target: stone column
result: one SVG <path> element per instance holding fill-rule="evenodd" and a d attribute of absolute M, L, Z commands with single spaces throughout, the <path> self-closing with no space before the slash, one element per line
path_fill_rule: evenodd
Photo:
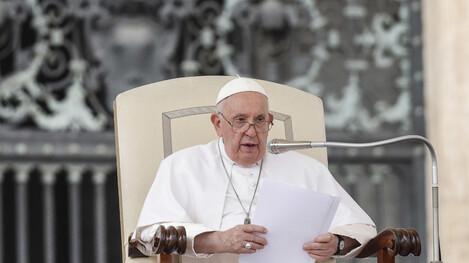
<path fill-rule="evenodd" d="M 440 228 L 442 248 L 443 262 L 466 262 L 469 258 L 469 229 L 466 224 L 469 220 L 469 190 L 469 129 L 469 0 L 454 0 L 452 1 L 423 1 L 424 52 L 426 117 L 428 136 L 436 148 L 439 159 L 440 171 Z M 428 226 L 431 226 L 431 215 L 428 214 Z M 430 211 L 430 203 L 428 203 L 428 211 Z"/>
<path fill-rule="evenodd" d="M 69 173 L 67 178 L 68 182 L 69 210 L 69 232 L 70 238 L 69 242 L 70 256 L 70 263 L 82 263 L 82 235 L 81 212 L 81 192 L 82 174 L 84 167 L 80 165 L 69 165 L 68 167 Z"/>
<path fill-rule="evenodd" d="M 43 202 L 44 206 L 43 213 L 43 228 L 44 232 L 43 237 L 44 259 L 44 263 L 56 263 L 55 253 L 57 248 L 55 234 L 56 236 L 56 209 L 54 201 L 55 189 L 56 175 L 59 165 L 53 164 L 45 164 L 41 166 L 42 174 L 41 181 L 43 188 Z"/>
<path fill-rule="evenodd" d="M 95 200 L 94 213 L 94 222 L 95 228 L 94 232 L 95 242 L 95 263 L 107 263 L 107 246 L 106 235 L 107 231 L 106 208 L 106 179 L 109 168 L 105 166 L 98 166 L 93 168 L 93 175 L 92 180 L 94 187 Z"/>
<path fill-rule="evenodd" d="M 18 263 L 28 263 L 29 261 L 28 254 L 29 256 L 29 234 L 28 211 L 28 193 L 27 188 L 28 182 L 30 178 L 29 173 L 31 168 L 31 164 L 19 164 L 16 166 L 15 183 L 15 191 L 16 221 L 16 258 Z"/>
<path fill-rule="evenodd" d="M 3 262 L 4 254 L 4 243 L 3 241 L 4 237 L 4 233 L 3 228 L 4 230 L 3 220 L 3 216 L 5 212 L 3 208 L 3 187 L 4 173 L 6 169 L 6 165 L 0 163 L 0 261 Z"/>

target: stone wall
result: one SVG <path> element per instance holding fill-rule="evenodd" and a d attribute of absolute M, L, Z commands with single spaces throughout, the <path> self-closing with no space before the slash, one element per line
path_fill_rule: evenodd
<path fill-rule="evenodd" d="M 424 22 L 424 53 L 426 112 L 428 135 L 435 146 L 439 155 L 440 171 L 440 228 L 442 247 L 442 254 L 444 262 L 465 262 L 469 257 L 469 228 L 467 224 L 469 220 L 469 192 L 467 188 L 469 184 L 469 64 L 469 1 L 465 0 L 456 0 L 454 1 L 425 1 L 423 10 Z M 430 220 L 427 226 L 431 226 Z"/>

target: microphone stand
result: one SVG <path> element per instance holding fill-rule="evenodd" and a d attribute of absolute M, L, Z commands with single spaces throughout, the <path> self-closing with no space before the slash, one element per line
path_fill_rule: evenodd
<path fill-rule="evenodd" d="M 396 143 L 404 141 L 417 141 L 424 144 L 430 153 L 432 162 L 432 199 L 433 233 L 433 259 L 430 263 L 442 263 L 441 256 L 439 234 L 439 218 L 438 193 L 439 189 L 438 182 L 438 174 L 436 153 L 432 145 L 427 138 L 417 135 L 406 135 L 384 140 L 365 143 L 352 143 L 325 141 L 327 142 L 296 141 L 291 141 L 276 139 L 271 140 L 268 145 L 269 149 L 269 152 L 276 154 L 290 150 L 296 150 L 308 148 L 321 148 L 325 147 L 348 148 L 366 148 L 382 146 Z"/>

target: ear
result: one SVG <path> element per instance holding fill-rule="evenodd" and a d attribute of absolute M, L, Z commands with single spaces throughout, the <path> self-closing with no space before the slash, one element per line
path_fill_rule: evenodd
<path fill-rule="evenodd" d="M 221 120 L 218 115 L 219 114 L 213 113 L 212 112 L 210 119 L 218 136 L 220 137 L 222 136 L 221 127 Z"/>

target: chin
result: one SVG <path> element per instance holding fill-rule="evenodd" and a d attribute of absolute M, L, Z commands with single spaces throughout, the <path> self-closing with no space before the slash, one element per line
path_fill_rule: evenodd
<path fill-rule="evenodd" d="M 245 165 L 252 165 L 259 161 L 258 157 L 257 159 L 257 154 L 255 157 L 243 158 L 242 157 L 241 162 Z"/>

